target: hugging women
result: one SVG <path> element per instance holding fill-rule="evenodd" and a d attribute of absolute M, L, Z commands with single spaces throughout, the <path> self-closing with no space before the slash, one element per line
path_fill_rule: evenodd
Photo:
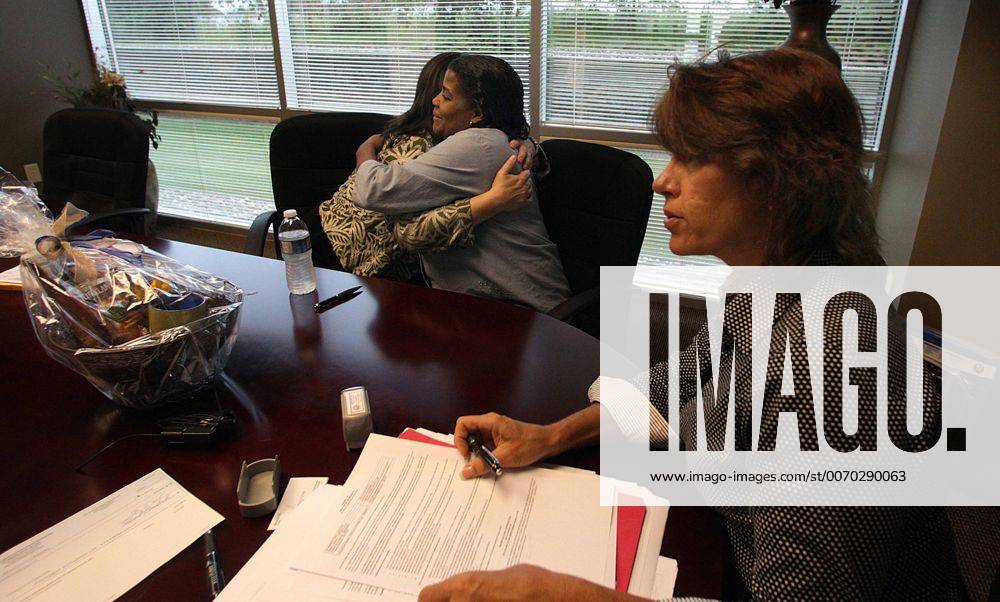
<path fill-rule="evenodd" d="M 408 276 L 410 253 L 416 250 L 423 275 L 431 286 L 510 301 L 545 312 L 566 299 L 570 293 L 555 246 L 548 238 L 529 173 L 519 173 L 511 143 L 528 138 L 528 126 L 524 117 L 523 84 L 514 69 L 502 59 L 485 55 L 445 53 L 431 60 L 421 73 L 413 107 L 390 123 L 381 135 L 372 136 L 357 149 L 357 170 L 340 191 L 320 208 L 324 228 L 345 268 L 362 274 Z"/>

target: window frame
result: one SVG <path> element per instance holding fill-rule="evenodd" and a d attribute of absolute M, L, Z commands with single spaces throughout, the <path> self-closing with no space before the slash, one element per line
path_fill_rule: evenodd
<path fill-rule="evenodd" d="M 545 90 L 543 82 L 543 0 L 530 0 L 529 83 L 529 123 L 532 135 L 538 138 L 565 138 L 623 147 L 648 148 L 659 148 L 655 135 L 648 131 L 580 126 L 550 125 L 541 123 L 541 111 Z M 290 41 L 282 38 L 282 32 L 288 36 L 286 0 L 266 0 L 273 47 L 280 107 L 273 109 L 256 107 L 199 103 L 138 100 L 134 103 L 138 109 L 188 116 L 279 121 L 295 116 L 326 111 L 315 111 L 289 108 L 284 70 L 283 55 L 290 51 Z M 886 160 L 885 151 L 890 140 L 913 32 L 915 17 L 921 0 L 901 0 L 903 4 L 896 34 L 897 45 L 883 99 L 884 113 L 876 136 L 877 148 L 866 152 L 865 165 L 872 170 L 872 193 L 877 205 Z M 88 40 L 93 41 L 87 14 L 101 6 L 97 0 L 80 0 L 85 31 Z M 97 53 L 101 49 L 92 45 L 90 53 L 95 74 L 99 65 Z M 106 47 L 102 49 L 114 61 L 113 40 L 104 40 Z M 201 220 L 184 217 L 196 222 Z"/>

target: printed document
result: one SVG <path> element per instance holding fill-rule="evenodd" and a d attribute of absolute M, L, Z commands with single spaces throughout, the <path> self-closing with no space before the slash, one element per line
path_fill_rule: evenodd
<path fill-rule="evenodd" d="M 197 539 L 206 531 L 223 520 L 222 516 L 189 493 L 160 468 L 0 555 L 0 600 L 11 601 L 113 600 L 126 592 Z"/>
<path fill-rule="evenodd" d="M 460 472 L 465 460 L 453 449 L 372 434 L 345 486 L 343 506 L 332 510 L 307 537 L 298 556 L 292 562 L 293 568 L 414 595 L 424 587 L 466 570 L 498 570 L 519 563 L 531 563 L 607 585 L 606 566 L 611 529 L 612 508 L 599 505 L 599 482 L 593 475 L 536 468 L 506 471 L 501 478 L 460 479 Z"/>
<path fill-rule="evenodd" d="M 328 477 L 293 477 L 289 481 L 282 496 L 280 503 L 267 529 L 271 531 L 275 530 L 288 515 L 294 510 L 312 493 L 317 489 L 328 482 Z"/>
<path fill-rule="evenodd" d="M 403 602 L 416 602 L 416 596 L 391 591 L 290 568 L 291 559 L 300 548 L 303 540 L 330 512 L 339 510 L 342 503 L 342 486 L 323 485 L 312 493 L 291 513 L 227 585 L 216 600 L 220 602 L 283 602 L 287 600 L 302 602 L 324 601 L 381 602 L 396 600 Z"/>

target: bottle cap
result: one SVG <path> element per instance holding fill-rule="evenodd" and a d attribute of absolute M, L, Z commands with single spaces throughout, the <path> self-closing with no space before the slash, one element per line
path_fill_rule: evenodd
<path fill-rule="evenodd" d="M 289 219 L 297 217 L 297 211 L 294 209 L 288 209 L 283 211 L 283 216 L 285 219 Z"/>

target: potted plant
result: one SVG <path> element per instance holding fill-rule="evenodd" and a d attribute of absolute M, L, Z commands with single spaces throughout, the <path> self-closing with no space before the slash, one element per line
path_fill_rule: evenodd
<path fill-rule="evenodd" d="M 128 93 L 124 76 L 104 67 L 99 67 L 96 79 L 88 86 L 81 86 L 78 82 L 80 74 L 78 70 L 68 75 L 56 75 L 47 67 L 41 77 L 51 84 L 56 99 L 66 102 L 76 108 L 110 108 L 137 114 L 148 124 L 150 142 L 153 148 L 157 149 L 161 138 L 156 131 L 158 124 L 158 113 L 152 110 L 139 111 Z"/>
<path fill-rule="evenodd" d="M 828 23 L 835 11 L 840 8 L 836 0 L 763 0 L 773 4 L 775 8 L 783 7 L 791 22 L 791 31 L 789 36 L 781 46 L 801 49 L 813 52 L 828 60 L 835 65 L 840 72 L 841 66 L 841 60 L 839 54 L 829 43 L 826 32 Z"/>

